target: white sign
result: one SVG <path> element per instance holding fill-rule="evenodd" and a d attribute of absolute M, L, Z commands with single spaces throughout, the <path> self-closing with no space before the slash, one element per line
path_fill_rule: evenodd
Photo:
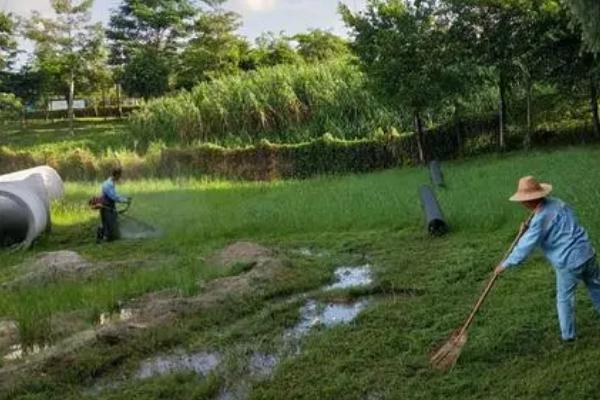
<path fill-rule="evenodd" d="M 58 111 L 67 110 L 68 108 L 68 104 L 66 100 L 52 100 L 49 105 L 49 110 L 52 111 Z M 74 100 L 73 103 L 73 108 L 76 109 L 85 109 L 85 100 Z"/>

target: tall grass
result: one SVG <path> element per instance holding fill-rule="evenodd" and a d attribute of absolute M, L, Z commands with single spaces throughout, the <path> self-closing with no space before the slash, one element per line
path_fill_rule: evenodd
<path fill-rule="evenodd" d="M 196 86 L 192 91 L 151 101 L 144 106 L 130 118 L 135 135 L 149 142 L 160 139 L 169 142 L 180 142 L 205 141 L 240 144 L 265 139 L 276 142 L 294 142 L 319 137 L 327 132 L 342 138 L 362 137 L 380 128 L 400 125 L 399 115 L 388 108 L 375 98 L 365 87 L 365 77 L 357 67 L 344 62 L 335 62 L 327 64 L 294 66 L 284 65 L 226 77 Z"/>

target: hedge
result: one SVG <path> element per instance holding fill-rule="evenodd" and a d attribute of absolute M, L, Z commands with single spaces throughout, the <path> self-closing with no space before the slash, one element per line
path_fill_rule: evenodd
<path fill-rule="evenodd" d="M 42 164 L 47 164 L 57 169 L 64 178 L 70 180 L 91 180 L 104 178 L 111 166 L 118 163 L 124 167 L 129 178 L 196 176 L 207 176 L 231 179 L 256 180 L 267 180 L 291 178 L 303 178 L 326 174 L 360 173 L 396 167 L 414 165 L 419 162 L 415 135 L 401 135 L 390 131 L 373 139 L 347 140 L 337 139 L 328 134 L 311 142 L 296 144 L 272 144 L 263 140 L 258 145 L 239 148 L 227 148 L 208 144 L 186 147 L 168 147 L 152 146 L 143 156 L 129 151 L 124 151 L 96 156 L 86 149 L 79 149 L 65 154 L 16 152 L 0 146 L 0 174 Z M 444 126 L 426 133 L 424 138 L 427 158 L 443 160 L 496 151 L 496 124 L 493 118 L 488 118 Z M 576 144 L 593 140 L 589 128 L 578 126 L 559 132 L 544 130 L 536 131 L 532 136 L 533 146 Z M 523 142 L 522 133 L 516 132 L 507 137 L 508 150 L 520 148 Z"/>

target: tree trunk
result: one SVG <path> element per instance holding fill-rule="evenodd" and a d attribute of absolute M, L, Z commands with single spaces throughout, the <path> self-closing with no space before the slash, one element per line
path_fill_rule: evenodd
<path fill-rule="evenodd" d="M 456 146 L 457 144 L 456 153 L 460 157 L 463 153 L 463 146 L 461 116 L 461 115 L 458 103 L 455 107 L 454 120 L 454 127 L 456 138 Z"/>
<path fill-rule="evenodd" d="M 593 76 L 590 76 L 590 104 L 592 116 L 593 131 L 594 135 L 594 139 L 600 139 L 600 120 L 598 110 L 598 101 L 597 86 L 596 88 L 597 83 Z"/>
<path fill-rule="evenodd" d="M 498 141 L 500 149 L 503 150 L 505 147 L 505 129 L 506 117 L 505 86 L 503 75 L 501 73 L 499 84 L 499 141 Z"/>
<path fill-rule="evenodd" d="M 424 138 L 422 123 L 421 119 L 420 114 L 417 110 L 414 117 L 415 119 L 415 126 L 417 142 L 419 161 L 422 163 L 426 162 L 425 161 L 424 149 L 423 144 L 423 136 Z"/>
<path fill-rule="evenodd" d="M 102 87 L 102 107 L 104 115 L 104 119 L 106 122 L 108 114 L 108 112 L 107 114 L 108 100 L 106 90 L 106 88 Z"/>
<path fill-rule="evenodd" d="M 116 88 L 116 96 L 118 112 L 119 118 L 122 118 L 122 113 L 121 94 L 121 84 L 119 83 L 117 83 Z"/>
<path fill-rule="evenodd" d="M 73 123 L 74 119 L 73 100 L 74 102 L 74 85 L 75 87 L 74 78 L 74 73 L 71 69 L 70 76 L 69 88 L 68 101 L 68 112 L 69 128 L 71 135 L 74 135 Z"/>
<path fill-rule="evenodd" d="M 531 147 L 532 125 L 532 84 L 528 80 L 526 90 L 527 112 L 527 123 L 526 132 L 524 140 L 524 147 L 527 151 Z"/>

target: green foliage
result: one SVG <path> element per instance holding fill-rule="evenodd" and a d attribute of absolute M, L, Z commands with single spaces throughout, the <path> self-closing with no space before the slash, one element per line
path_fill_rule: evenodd
<path fill-rule="evenodd" d="M 317 29 L 303 33 L 297 34 L 292 37 L 298 44 L 297 51 L 303 58 L 306 62 L 317 62 L 346 57 L 350 55 L 350 50 L 348 44 L 345 40 L 330 32 Z"/>
<path fill-rule="evenodd" d="M 189 143 L 197 140 L 201 141 L 250 143 L 264 137 L 274 141 L 299 141 L 317 137 L 328 131 L 339 137 L 361 137 L 379 127 L 399 126 L 399 119 L 365 88 L 363 74 L 355 67 L 341 61 L 319 65 L 301 66 L 284 65 L 221 78 L 196 86 L 192 91 L 148 102 L 130 119 L 135 135 L 147 142 L 160 139 L 168 143 Z"/>
<path fill-rule="evenodd" d="M 583 33 L 583 37 L 587 45 L 596 53 L 600 52 L 600 3 L 594 0 L 568 0 L 567 2 L 570 6 L 573 14 L 577 22 L 581 26 Z"/>
<path fill-rule="evenodd" d="M 111 14 L 107 36 L 111 42 L 111 62 L 116 65 L 123 65 L 141 48 L 151 47 L 159 52 L 163 51 L 170 54 L 177 48 L 177 41 L 186 36 L 193 17 L 199 11 L 191 0 L 164 0 L 160 1 L 148 0 L 126 0 Z"/>
<path fill-rule="evenodd" d="M 0 121 L 5 120 L 10 120 L 19 118 L 22 114 L 23 108 L 21 101 L 12 93 L 4 93 L 0 92 Z"/>
<path fill-rule="evenodd" d="M 365 12 L 354 14 L 346 6 L 341 6 L 341 11 L 347 25 L 354 31 L 355 39 L 352 44 L 376 90 L 392 100 L 401 108 L 406 108 L 413 112 L 422 113 L 429 109 L 435 109 L 446 93 L 454 72 L 445 61 L 443 44 L 446 39 L 441 25 L 436 19 L 437 6 L 435 1 L 423 1 L 412 4 L 397 0 L 387 2 L 370 1 Z"/>
<path fill-rule="evenodd" d="M 92 0 L 56 0 L 51 3 L 55 13 L 54 17 L 43 17 L 38 11 L 33 11 L 32 16 L 26 25 L 26 37 L 35 42 L 35 69 L 39 72 L 42 79 L 44 95 L 48 97 L 59 93 L 67 95 L 68 102 L 69 118 L 73 120 L 73 102 L 75 90 L 79 91 L 84 82 L 97 79 L 99 68 L 103 70 L 107 52 L 104 49 L 104 32 L 101 23 L 90 25 Z"/>
<path fill-rule="evenodd" d="M 0 71 L 9 66 L 11 61 L 14 56 L 17 45 L 14 37 L 15 35 L 15 23 L 11 14 L 8 14 L 3 11 L 0 11 Z"/>
<path fill-rule="evenodd" d="M 145 98 L 157 97 L 164 94 L 169 89 L 169 74 L 170 70 L 169 63 L 163 54 L 151 48 L 138 50 L 131 60 L 125 67 L 121 82 L 125 91 L 134 96 L 139 96 Z"/>
<path fill-rule="evenodd" d="M 297 64 L 303 62 L 300 56 L 292 46 L 290 42 L 290 38 L 281 33 L 277 35 L 272 32 L 265 32 L 256 39 L 256 47 L 250 50 L 247 56 L 246 64 L 246 69 L 254 69 L 262 67 L 274 66 L 284 64 Z"/>
<path fill-rule="evenodd" d="M 181 55 L 177 71 L 177 86 L 189 89 L 198 83 L 222 75 L 228 75 L 237 72 L 248 49 L 247 42 L 234 33 L 241 25 L 240 16 L 235 13 L 218 10 L 201 14 L 194 24 L 193 31 L 193 37 L 189 42 Z"/>

